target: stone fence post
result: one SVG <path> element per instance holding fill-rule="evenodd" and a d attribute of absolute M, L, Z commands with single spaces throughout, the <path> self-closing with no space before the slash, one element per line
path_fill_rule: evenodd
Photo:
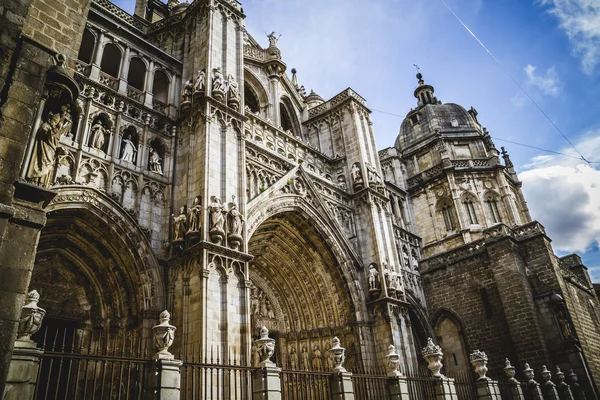
<path fill-rule="evenodd" d="M 352 380 L 352 374 L 345 369 L 342 364 L 345 362 L 345 348 L 341 347 L 340 340 L 335 336 L 332 341 L 333 346 L 329 351 L 333 360 L 334 367 L 332 376 L 331 377 L 331 390 L 332 400 L 355 400 Z"/>
<path fill-rule="evenodd" d="M 399 370 L 400 362 L 400 355 L 396 353 L 395 345 L 390 345 L 388 349 L 389 353 L 385 357 L 387 361 L 388 373 L 389 378 L 387 382 L 391 400 L 411 400 L 409 394 L 407 380 Z"/>
<path fill-rule="evenodd" d="M 183 363 L 179 360 L 176 360 L 173 355 L 168 350 L 173 343 L 176 327 L 169 324 L 170 316 L 167 310 L 160 313 L 159 324 L 153 327 L 154 341 L 158 351 L 154 356 L 153 367 L 153 392 L 151 398 L 157 400 L 180 400 L 180 368 Z"/>
<path fill-rule="evenodd" d="M 253 400 L 282 400 L 280 375 L 281 369 L 277 367 L 275 363 L 270 360 L 270 357 L 273 356 L 275 348 L 275 339 L 268 337 L 269 332 L 266 327 L 262 327 L 260 331 L 260 338 L 254 341 L 260 358 L 259 368 L 254 371 L 253 376 Z"/>
<path fill-rule="evenodd" d="M 534 373 L 533 369 L 531 369 L 529 364 L 525 362 L 525 370 L 523 371 L 524 375 L 527 380 L 526 385 L 526 389 L 530 395 L 532 400 L 544 400 L 542 392 L 539 384 L 534 379 Z"/>
<path fill-rule="evenodd" d="M 552 382 L 551 377 L 551 373 L 544 364 L 543 366 L 541 374 L 544 381 L 542 388 L 543 395 L 545 400 L 559 400 L 559 396 L 556 389 L 556 385 Z"/>
<path fill-rule="evenodd" d="M 30 337 L 40 329 L 45 312 L 45 310 L 37 306 L 39 299 L 38 291 L 34 290 L 28 293 L 25 304 L 22 309 L 18 330 L 17 338 L 15 342 L 6 382 L 4 400 L 32 400 L 36 386 L 41 357 L 43 352 Z"/>
<path fill-rule="evenodd" d="M 505 360 L 505 365 L 504 369 L 505 375 L 509 378 L 508 381 L 510 389 L 511 400 L 525 400 L 523 391 L 521 387 L 521 383 L 515 379 L 516 372 L 515 367 L 511 365 L 511 364 L 507 357 Z"/>
<path fill-rule="evenodd" d="M 440 371 L 443 366 L 442 362 L 443 354 L 440 346 L 434 344 L 432 339 L 428 337 L 427 345 L 422 352 L 424 359 L 429 363 L 428 367 L 432 372 L 433 376 L 439 380 L 435 387 L 435 400 L 458 400 L 454 379 L 442 375 Z"/>
<path fill-rule="evenodd" d="M 568 376 L 569 378 L 570 386 L 573 396 L 575 400 L 587 400 L 587 398 L 583 389 L 579 383 L 577 373 L 576 375 L 572 369 L 571 369 Z"/>
<path fill-rule="evenodd" d="M 491 379 L 486 376 L 487 370 L 488 357 L 485 353 L 478 350 L 475 350 L 470 356 L 470 361 L 475 371 L 478 375 L 478 378 L 476 382 L 477 392 L 477 398 L 481 400 L 502 400 L 499 389 L 498 382 Z"/>
<path fill-rule="evenodd" d="M 575 400 L 571 390 L 569 386 L 565 381 L 565 374 L 561 370 L 559 366 L 556 366 L 555 376 L 557 380 L 556 389 L 558 393 L 560 400 Z"/>

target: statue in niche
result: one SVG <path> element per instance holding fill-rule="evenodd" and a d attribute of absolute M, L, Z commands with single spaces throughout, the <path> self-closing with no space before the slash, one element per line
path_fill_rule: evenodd
<path fill-rule="evenodd" d="M 325 363 L 326 371 L 329 372 L 333 370 L 334 366 L 333 367 L 332 355 L 329 350 L 326 350 L 325 353 Z"/>
<path fill-rule="evenodd" d="M 351 170 L 351 175 L 355 187 L 361 185 L 362 185 L 363 181 L 362 173 L 359 162 L 356 162 L 352 165 Z"/>
<path fill-rule="evenodd" d="M 91 128 L 91 147 L 100 150 L 103 148 L 105 141 L 106 130 L 102 123 L 100 119 L 99 119 L 95 121 Z"/>
<path fill-rule="evenodd" d="M 216 92 L 226 93 L 227 89 L 227 84 L 225 80 L 221 71 L 220 67 L 218 67 L 213 69 L 213 77 L 212 90 L 213 92 L 218 91 Z"/>
<path fill-rule="evenodd" d="M 173 222 L 173 241 L 183 240 L 186 229 L 187 218 L 186 215 L 186 207 L 181 205 L 178 217 L 172 214 Z"/>
<path fill-rule="evenodd" d="M 161 165 L 162 160 L 159 155 L 157 150 L 152 147 L 150 149 L 149 168 L 151 171 L 162 175 L 163 174 L 162 167 L 162 163 Z"/>
<path fill-rule="evenodd" d="M 201 220 L 202 209 L 201 204 L 201 196 L 196 196 L 193 202 L 192 206 L 189 210 L 189 214 L 188 221 L 189 225 L 188 232 L 196 232 L 200 231 L 201 225 L 200 226 Z"/>
<path fill-rule="evenodd" d="M 309 356 L 306 346 L 303 346 L 302 348 L 301 359 L 301 369 L 305 371 L 310 371 L 310 367 Z"/>
<path fill-rule="evenodd" d="M 289 357 L 289 361 L 290 369 L 293 370 L 297 370 L 298 368 L 298 356 L 296 353 L 295 346 L 290 346 Z"/>
<path fill-rule="evenodd" d="M 338 185 L 343 191 L 347 190 L 347 186 L 345 177 L 343 175 L 339 175 L 341 176 L 338 176 Z"/>
<path fill-rule="evenodd" d="M 407 250 L 405 246 L 403 246 L 402 249 L 402 255 L 404 262 L 405 267 L 407 268 L 411 267 L 410 266 L 409 256 Z"/>
<path fill-rule="evenodd" d="M 229 73 L 227 83 L 228 81 L 227 87 L 228 85 L 228 93 L 230 98 L 239 99 L 240 97 L 239 86 L 235 77 L 231 74 L 230 75 Z"/>
<path fill-rule="evenodd" d="M 313 353 L 312 368 L 315 371 L 321 371 L 322 369 L 322 354 L 318 346 L 316 344 L 313 349 Z"/>
<path fill-rule="evenodd" d="M 369 285 L 369 290 L 378 290 L 379 288 L 379 273 L 377 269 L 377 265 L 375 263 L 371 263 L 369 266 L 369 273 L 368 277 Z"/>
<path fill-rule="evenodd" d="M 32 156 L 27 176 L 29 180 L 41 186 L 47 187 L 51 185 L 52 174 L 55 168 L 56 164 L 57 151 L 60 152 L 58 145 L 59 140 L 62 135 L 70 131 L 71 125 L 71 118 L 65 114 L 69 114 L 69 108 L 63 105 L 61 113 L 55 113 L 49 112 L 45 122 L 43 122 L 36 133 Z"/>
<path fill-rule="evenodd" d="M 369 163 L 365 163 L 367 169 L 368 177 L 369 182 L 380 183 L 381 183 L 381 177 L 375 167 L 374 167 Z"/>
<path fill-rule="evenodd" d="M 194 87 L 194 91 L 197 92 L 204 92 L 205 90 L 205 77 L 206 75 L 205 70 L 199 70 L 198 73 Z"/>
<path fill-rule="evenodd" d="M 234 236 L 239 236 L 241 239 L 243 224 L 244 220 L 242 214 L 238 211 L 237 207 L 237 203 L 235 201 L 235 196 L 232 196 L 232 200 L 229 204 L 229 209 L 227 217 L 229 235 Z"/>
<path fill-rule="evenodd" d="M 560 310 L 558 313 L 557 317 L 557 321 L 564 341 L 565 340 L 573 339 L 573 335 L 572 331 L 571 326 L 565 314 L 565 310 Z"/>
<path fill-rule="evenodd" d="M 192 93 L 193 89 L 193 85 L 192 81 L 188 80 L 187 80 L 183 88 L 182 93 L 182 102 L 184 103 L 188 102 L 188 104 L 191 100 Z"/>
<path fill-rule="evenodd" d="M 269 299 L 266 296 L 265 299 L 265 305 L 266 313 L 264 316 L 268 318 L 274 319 L 275 318 L 275 314 L 271 303 Z"/>
<path fill-rule="evenodd" d="M 224 231 L 224 225 L 223 206 L 219 198 L 215 196 L 211 196 L 211 202 L 209 206 L 210 214 L 211 230 Z"/>
<path fill-rule="evenodd" d="M 131 140 L 131 135 L 130 133 L 126 133 L 125 137 L 123 138 L 123 142 L 121 154 L 121 160 L 126 161 L 131 163 L 135 163 L 134 162 L 135 155 L 137 151 L 135 147 L 135 145 Z"/>
<path fill-rule="evenodd" d="M 418 271 L 419 269 L 418 259 L 415 251 L 413 249 L 412 254 L 412 264 L 413 270 Z"/>

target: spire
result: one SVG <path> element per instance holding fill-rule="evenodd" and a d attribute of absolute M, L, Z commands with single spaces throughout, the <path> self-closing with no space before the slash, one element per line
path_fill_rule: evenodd
<path fill-rule="evenodd" d="M 418 84 L 419 86 L 415 89 L 414 94 L 415 98 L 418 100 L 417 104 L 417 108 L 421 108 L 428 104 L 441 104 L 434 95 L 434 90 L 433 86 L 425 84 L 422 73 L 418 72 L 416 76 L 418 80 Z"/>
<path fill-rule="evenodd" d="M 514 180 L 518 181 L 517 173 L 516 172 L 514 168 L 514 165 L 511 160 L 508 153 L 503 146 L 502 148 L 501 146 L 501 151 L 502 157 L 504 160 L 505 166 L 508 173 Z"/>

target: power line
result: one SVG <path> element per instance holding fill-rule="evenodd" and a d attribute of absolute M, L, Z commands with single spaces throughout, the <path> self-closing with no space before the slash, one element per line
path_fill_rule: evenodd
<path fill-rule="evenodd" d="M 581 160 L 585 161 L 586 163 L 591 164 L 577 149 L 574 145 L 561 130 L 528 93 L 510 73 L 494 55 L 474 33 L 458 16 L 448 5 L 444 0 L 439 0 L 448 10 L 460 23 L 469 33 L 481 46 L 493 59 L 500 67 L 529 99 L 535 106 L 563 137 L 575 151 L 579 155 Z"/>
<path fill-rule="evenodd" d="M 493 136 L 491 136 L 493 139 L 521 146 L 530 148 L 549 153 L 564 156 L 582 161 L 582 158 L 569 154 L 546 149 L 527 144 L 513 141 Z M 380 110 L 370 108 L 372 111 L 393 116 L 405 119 L 405 116 L 398 114 Z M 583 159 L 586 163 L 591 164 L 600 164 L 600 161 L 588 161 L 587 159 Z"/>

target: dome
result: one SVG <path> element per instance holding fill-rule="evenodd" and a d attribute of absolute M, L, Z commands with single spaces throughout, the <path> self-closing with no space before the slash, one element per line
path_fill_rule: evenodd
<path fill-rule="evenodd" d="M 322 97 L 315 93 L 314 90 L 311 90 L 310 94 L 305 98 L 305 102 L 308 106 L 309 109 L 321 104 L 323 104 L 325 101 Z"/>
<path fill-rule="evenodd" d="M 399 151 L 403 151 L 417 143 L 422 141 L 427 138 L 435 135 L 437 130 L 444 132 L 453 131 L 468 131 L 479 130 L 478 125 L 469 112 L 463 107 L 457 104 L 452 103 L 438 104 L 427 104 L 424 106 L 410 111 L 404 120 L 401 125 L 399 134 L 394 145 Z"/>

